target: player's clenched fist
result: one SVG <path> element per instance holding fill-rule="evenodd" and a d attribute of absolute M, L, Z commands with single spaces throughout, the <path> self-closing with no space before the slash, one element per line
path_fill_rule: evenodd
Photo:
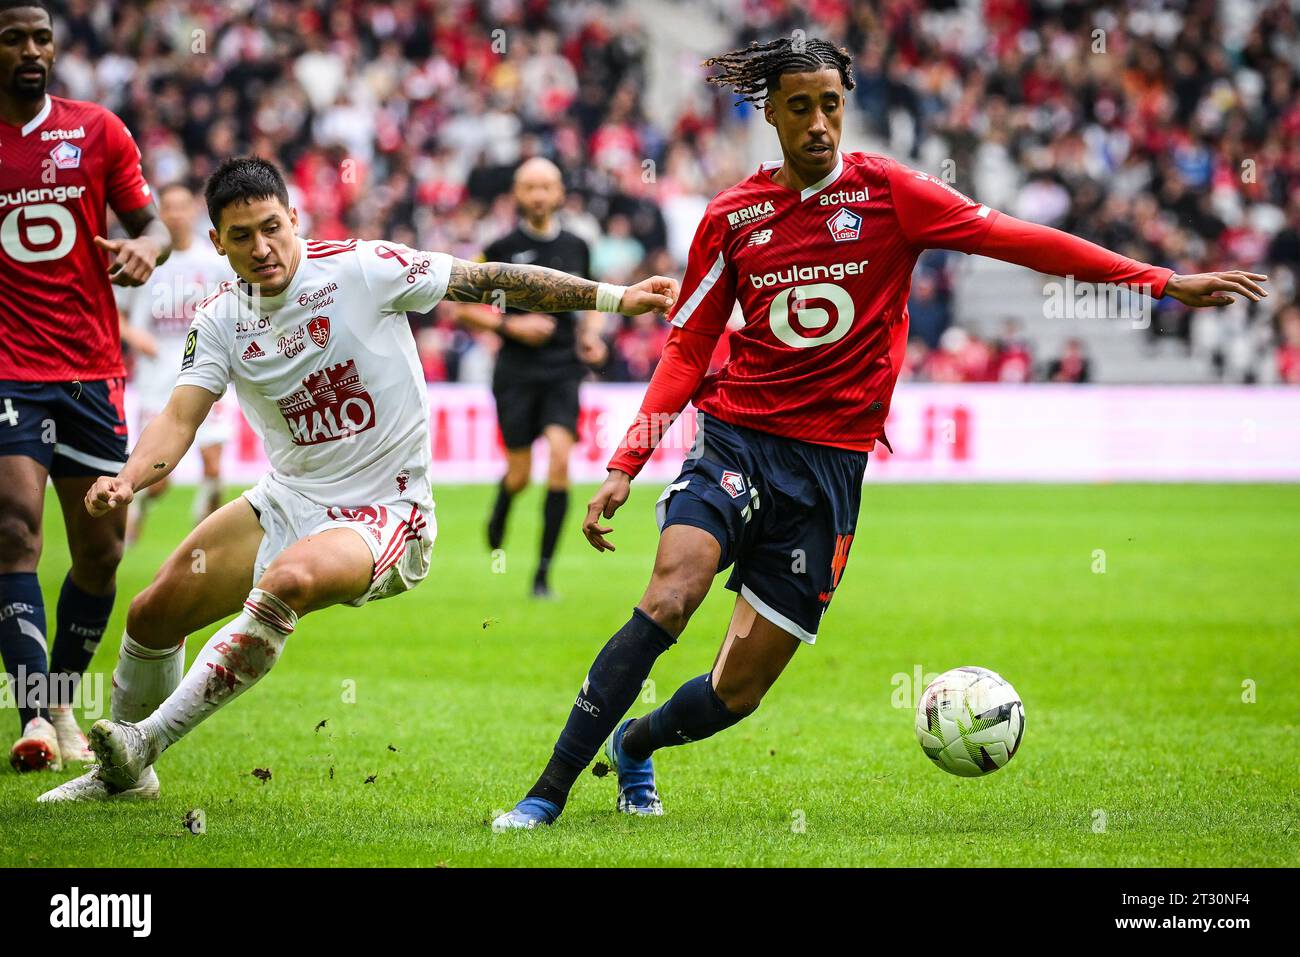
<path fill-rule="evenodd" d="M 668 312 L 676 301 L 680 287 L 676 280 L 661 276 L 652 276 L 628 287 L 623 295 L 620 310 L 622 314 L 632 316 L 652 311 Z"/>
<path fill-rule="evenodd" d="M 133 500 L 134 492 L 130 483 L 117 476 L 100 476 L 89 489 L 85 497 L 85 506 L 92 517 L 100 517 L 115 508 L 129 504 Z"/>

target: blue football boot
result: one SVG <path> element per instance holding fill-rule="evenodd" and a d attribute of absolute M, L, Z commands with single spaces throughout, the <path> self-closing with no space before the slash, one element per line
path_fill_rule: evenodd
<path fill-rule="evenodd" d="M 551 802 L 539 797 L 525 797 L 512 810 L 501 815 L 494 819 L 491 826 L 494 832 L 518 829 L 534 829 L 540 826 L 551 826 L 559 817 L 561 809 Z"/>
<path fill-rule="evenodd" d="M 623 736 L 634 719 L 629 719 L 618 725 L 605 744 L 604 752 L 611 769 L 617 772 L 618 784 L 617 811 L 626 814 L 659 816 L 665 812 L 656 788 L 652 759 L 636 760 L 628 756 L 621 748 Z"/>

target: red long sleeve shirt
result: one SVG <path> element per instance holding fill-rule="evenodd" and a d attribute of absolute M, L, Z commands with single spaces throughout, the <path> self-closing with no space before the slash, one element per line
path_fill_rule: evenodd
<path fill-rule="evenodd" d="M 780 164 L 765 164 L 751 177 L 714 197 L 697 229 L 679 298 L 669 317 L 673 327 L 638 414 L 608 466 L 635 476 L 687 402 L 724 422 L 812 443 L 868 452 L 881 435 L 907 344 L 907 302 L 913 267 L 923 249 L 942 248 L 983 255 L 1084 282 L 1140 285 L 1159 298 L 1173 271 L 1140 263 L 1058 230 L 1017 220 L 969 199 L 939 179 L 875 154 L 843 153 L 827 179 L 799 191 L 778 184 L 771 175 Z M 746 324 L 732 335 L 730 360 L 718 373 L 707 375 L 709 357 L 738 301 Z"/>

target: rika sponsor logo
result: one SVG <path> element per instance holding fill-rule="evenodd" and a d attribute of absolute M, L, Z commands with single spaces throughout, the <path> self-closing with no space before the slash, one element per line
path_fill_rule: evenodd
<path fill-rule="evenodd" d="M 53 148 L 49 154 L 57 169 L 64 170 L 79 168 L 82 151 L 80 147 L 68 142 L 62 142 Z"/>
<path fill-rule="evenodd" d="M 859 237 L 863 220 L 861 216 L 846 208 L 841 208 L 827 221 L 827 225 L 835 242 L 856 241 Z"/>
<path fill-rule="evenodd" d="M 254 338 L 241 355 L 243 362 L 265 357 L 266 354 Z"/>
<path fill-rule="evenodd" d="M 71 130 L 55 129 L 42 131 L 40 139 L 44 142 L 76 139 L 85 137 L 84 125 Z"/>
<path fill-rule="evenodd" d="M 866 203 L 869 199 L 868 190 L 864 188 L 856 191 L 842 190 L 819 196 L 819 205 L 825 206 L 860 203 Z"/>
<path fill-rule="evenodd" d="M 733 498 L 738 498 L 744 494 L 745 486 L 743 478 L 738 472 L 728 470 L 723 472 L 720 481 L 721 487 Z"/>
<path fill-rule="evenodd" d="M 63 203 L 67 201 L 81 199 L 87 187 L 77 186 L 58 186 L 54 187 L 21 189 L 12 192 L 0 193 L 0 208 L 47 202 Z"/>
<path fill-rule="evenodd" d="M 759 288 L 825 279 L 840 281 L 846 277 L 859 275 L 864 273 L 869 260 L 865 260 L 843 263 L 821 264 L 813 266 L 795 265 L 783 270 L 761 274 L 752 274 L 747 277 L 754 288 Z"/>
<path fill-rule="evenodd" d="M 313 445 L 349 437 L 372 428 L 375 423 L 375 410 L 373 400 L 357 372 L 354 359 L 313 373 L 302 379 L 304 387 L 276 401 L 288 425 L 292 442 L 301 446 Z"/>
<path fill-rule="evenodd" d="M 329 341 L 330 333 L 330 319 L 326 316 L 317 316 L 308 323 L 307 330 L 311 339 L 319 348 L 324 349 Z"/>
<path fill-rule="evenodd" d="M 729 213 L 727 217 L 730 229 L 751 223 L 774 213 L 774 204 L 771 200 L 754 204 Z"/>

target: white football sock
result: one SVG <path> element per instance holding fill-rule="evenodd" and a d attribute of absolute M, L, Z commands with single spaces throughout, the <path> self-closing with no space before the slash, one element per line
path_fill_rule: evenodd
<path fill-rule="evenodd" d="M 269 592 L 253 588 L 239 616 L 212 636 L 178 686 L 140 726 L 158 754 L 265 676 L 278 659 L 287 638 L 296 627 L 297 615 L 289 607 Z"/>
<path fill-rule="evenodd" d="M 113 720 L 136 723 L 150 715 L 176 688 L 184 671 L 184 642 L 167 649 L 155 649 L 144 647 L 124 632 L 119 650 L 119 659 L 113 674 L 110 711 Z"/>

